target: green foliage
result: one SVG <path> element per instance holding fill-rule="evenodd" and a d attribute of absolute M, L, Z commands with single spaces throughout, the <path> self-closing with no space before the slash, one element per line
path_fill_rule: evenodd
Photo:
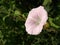
<path fill-rule="evenodd" d="M 0 45 L 60 45 L 60 0 L 0 0 Z M 26 33 L 24 24 L 28 15 L 28 13 L 31 9 L 36 7 L 41 5 L 42 5 L 43 5 L 47 11 L 48 13 L 49 18 L 48 21 L 50 27 L 49 28 L 45 30 L 44 28 L 41 33 L 42 34 L 36 35 L 38 36 L 30 35 L 29 35 Z"/>

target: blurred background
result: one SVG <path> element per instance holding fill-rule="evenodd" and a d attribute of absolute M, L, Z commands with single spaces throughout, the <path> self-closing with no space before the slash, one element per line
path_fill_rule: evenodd
<path fill-rule="evenodd" d="M 0 45 L 60 45 L 60 0 L 0 0 Z M 39 35 L 35 35 L 37 36 L 27 34 L 25 30 L 25 26 L 24 25 L 29 12 L 32 8 L 35 8 L 41 5 L 44 6 L 48 13 L 49 18 L 46 25 L 44 27 L 42 31 Z"/>

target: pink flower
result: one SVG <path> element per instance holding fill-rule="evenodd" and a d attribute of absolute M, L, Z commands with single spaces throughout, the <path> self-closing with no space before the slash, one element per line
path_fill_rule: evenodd
<path fill-rule="evenodd" d="M 25 21 L 26 32 L 31 35 L 37 35 L 42 31 L 43 27 L 46 23 L 47 19 L 48 19 L 47 12 L 44 8 L 43 6 L 38 6 L 40 7 L 34 8 L 29 12 L 26 22 Z"/>

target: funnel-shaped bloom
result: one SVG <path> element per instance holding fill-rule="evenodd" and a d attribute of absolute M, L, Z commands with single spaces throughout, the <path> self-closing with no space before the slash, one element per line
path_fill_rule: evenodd
<path fill-rule="evenodd" d="M 38 6 L 40 7 L 34 8 L 29 12 L 26 22 L 25 21 L 26 32 L 31 35 L 38 35 L 42 30 L 45 23 L 46 25 L 47 18 L 48 20 L 47 12 L 44 8 L 43 6 Z"/>

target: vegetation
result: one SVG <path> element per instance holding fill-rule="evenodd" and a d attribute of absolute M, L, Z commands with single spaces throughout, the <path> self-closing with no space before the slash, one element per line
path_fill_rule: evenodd
<path fill-rule="evenodd" d="M 60 45 L 60 0 L 0 0 L 0 45 Z M 40 6 L 41 5 L 43 5 L 47 11 L 48 13 L 49 19 L 48 20 L 48 24 L 47 26 L 46 24 L 47 28 L 45 27 L 40 34 L 35 36 L 33 35 L 29 35 L 26 33 L 24 24 L 28 15 L 28 12 L 33 8 Z"/>

